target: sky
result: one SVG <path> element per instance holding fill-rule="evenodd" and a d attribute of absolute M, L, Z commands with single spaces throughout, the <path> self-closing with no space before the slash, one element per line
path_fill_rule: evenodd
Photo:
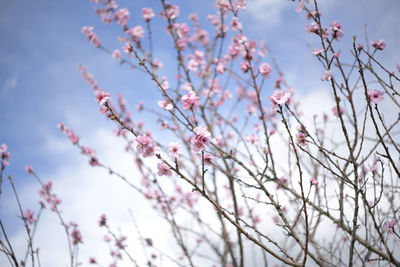
<path fill-rule="evenodd" d="M 102 235 L 92 229 L 101 213 L 109 213 L 121 228 L 132 223 L 126 207 L 130 207 L 143 224 L 144 229 L 162 236 L 165 229 L 157 216 L 139 208 L 146 204 L 142 199 L 132 197 L 132 192 L 121 183 L 110 178 L 104 171 L 92 168 L 87 164 L 87 160 L 56 128 L 57 123 L 62 121 L 76 132 L 85 144 L 95 148 L 99 157 L 122 172 L 134 176 L 135 171 L 131 158 L 123 155 L 124 143 L 113 137 L 113 125 L 100 114 L 91 89 L 81 78 L 78 69 L 79 64 L 86 65 L 102 87 L 109 91 L 115 100 L 118 93 L 124 94 L 134 115 L 143 120 L 150 120 L 145 114 L 135 113 L 134 108 L 141 99 L 150 105 L 155 105 L 154 99 L 160 98 L 154 85 L 140 73 L 132 71 L 89 43 L 80 32 L 82 26 L 93 25 L 103 44 L 112 50 L 121 46 L 116 39 L 121 30 L 115 25 L 103 25 L 93 10 L 94 6 L 88 1 L 16 0 L 12 1 L 0 0 L 2 5 L 0 12 L 0 130 L 0 143 L 6 143 L 11 154 L 11 164 L 6 170 L 6 175 L 12 175 L 25 207 L 34 209 L 37 205 L 39 186 L 32 177 L 25 174 L 24 166 L 32 164 L 36 172 L 45 180 L 52 179 L 55 184 L 55 190 L 63 201 L 63 213 L 72 220 L 79 221 L 86 241 L 81 253 L 81 258 L 84 263 L 92 251 L 89 246 L 97 243 Z M 311 53 L 311 48 L 317 48 L 316 39 L 305 33 L 304 28 L 307 23 L 303 13 L 299 14 L 294 11 L 296 5 L 290 1 L 280 0 L 248 0 L 248 9 L 241 16 L 245 31 L 251 39 L 266 40 L 271 51 L 278 61 L 288 83 L 294 87 L 306 111 L 329 110 L 333 102 L 329 95 L 322 90 L 323 86 L 320 80 L 323 71 Z M 347 0 L 329 1 L 321 1 L 320 7 L 325 22 L 339 21 L 343 25 L 344 37 L 341 43 L 344 55 L 349 53 L 353 35 L 364 40 L 364 27 L 367 22 L 369 40 L 385 39 L 387 46 L 379 57 L 394 71 L 396 62 L 400 62 L 400 35 L 399 26 L 400 2 L 396 0 Z M 61 241 L 54 243 L 54 236 L 62 235 L 54 217 L 47 213 L 43 219 L 43 226 L 39 240 L 43 249 L 42 260 L 45 266 L 54 266 L 66 253 L 61 251 L 66 247 Z M 23 248 L 23 228 L 14 226 L 20 221 L 16 216 L 16 206 L 9 186 L 5 181 L 3 194 L 0 198 L 0 214 L 11 234 L 11 238 L 19 249 Z M 198 1 L 173 1 L 180 6 L 182 19 L 190 14 L 197 11 L 203 23 L 215 3 L 210 0 Z M 118 1 L 120 7 L 129 7 L 132 24 L 142 23 L 139 10 L 146 5 L 158 11 L 161 4 L 157 1 Z M 174 69 L 168 67 L 175 55 L 166 47 L 167 41 L 155 42 L 155 54 L 165 65 L 160 74 L 174 78 Z M 154 22 L 154 35 L 168 40 L 161 22 Z M 0 266 L 7 264 L 6 259 L 0 255 Z M 114 209 L 121 203 L 126 204 L 124 208 Z M 159 127 L 154 123 L 150 122 L 148 127 Z M 167 240 L 159 246 L 169 246 Z"/>

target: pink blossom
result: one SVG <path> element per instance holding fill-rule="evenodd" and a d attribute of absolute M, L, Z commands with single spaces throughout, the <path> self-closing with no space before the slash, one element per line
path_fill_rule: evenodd
<path fill-rule="evenodd" d="M 368 90 L 368 100 L 373 102 L 373 103 L 377 104 L 383 100 L 384 99 L 383 94 L 384 93 L 378 90 Z"/>
<path fill-rule="evenodd" d="M 313 49 L 312 54 L 315 56 L 321 55 L 321 53 L 325 51 L 325 49 L 321 49 L 323 48 L 319 49 Z"/>
<path fill-rule="evenodd" d="M 158 105 L 162 108 L 166 110 L 171 110 L 173 109 L 173 105 L 171 104 L 169 100 L 160 100 L 159 102 L 158 100 Z"/>
<path fill-rule="evenodd" d="M 115 240 L 115 244 L 117 248 L 118 247 L 120 249 L 124 249 L 127 245 L 123 243 L 125 242 L 127 238 L 125 236 L 121 236 L 120 238 Z"/>
<path fill-rule="evenodd" d="M 359 44 L 358 43 L 357 48 L 359 51 L 363 49 L 363 44 Z"/>
<path fill-rule="evenodd" d="M 188 66 L 189 70 L 193 71 L 193 72 L 197 71 L 197 70 L 199 66 L 199 62 L 198 62 L 194 59 L 190 59 L 188 63 Z"/>
<path fill-rule="evenodd" d="M 126 55 L 127 53 L 129 58 L 131 52 L 133 51 L 133 48 L 131 44 L 129 43 L 125 43 L 122 48 L 122 51 L 126 53 Z"/>
<path fill-rule="evenodd" d="M 145 22 L 149 22 L 155 15 L 152 9 L 147 7 L 144 7 L 142 10 L 142 17 L 144 18 Z"/>
<path fill-rule="evenodd" d="M 0 151 L 2 162 L 1 166 L 4 167 L 9 165 L 10 153 L 8 152 L 7 151 L 8 148 L 6 144 L 3 143 L 0 147 Z"/>
<path fill-rule="evenodd" d="M 107 218 L 105 214 L 102 214 L 100 217 L 99 221 L 99 225 L 100 227 L 105 226 L 107 222 Z"/>
<path fill-rule="evenodd" d="M 166 6 L 166 16 L 172 20 L 176 19 L 179 15 L 180 11 L 179 12 L 179 7 L 175 5 L 169 4 L 171 3 L 167 3 L 165 4 Z"/>
<path fill-rule="evenodd" d="M 73 228 L 71 234 L 72 239 L 72 243 L 73 245 L 77 245 L 79 243 L 83 243 L 82 238 L 82 236 L 78 228 L 78 225 L 74 223 L 71 222 L 70 224 Z"/>
<path fill-rule="evenodd" d="M 386 45 L 384 41 L 385 40 L 374 40 L 376 41 L 371 41 L 371 45 L 378 50 L 383 50 L 386 46 Z"/>
<path fill-rule="evenodd" d="M 189 37 L 190 33 L 190 29 L 187 25 L 186 23 L 175 23 L 173 26 L 176 31 L 178 38 L 185 39 Z"/>
<path fill-rule="evenodd" d="M 342 26 L 336 21 L 335 21 L 331 23 L 330 27 L 332 38 L 336 40 L 336 41 L 340 40 L 338 39 L 343 37 L 343 35 Z"/>
<path fill-rule="evenodd" d="M 109 99 L 110 101 L 110 96 L 107 92 L 100 89 L 97 89 L 95 92 L 95 97 L 96 103 L 97 101 L 99 105 L 104 105 Z"/>
<path fill-rule="evenodd" d="M 32 165 L 27 165 L 25 168 L 26 172 L 29 174 L 33 174 L 33 172 Z"/>
<path fill-rule="evenodd" d="M 241 69 L 243 73 L 247 73 L 249 71 L 250 67 L 250 65 L 248 61 L 246 60 L 245 60 L 241 62 L 240 65 L 240 69 Z"/>
<path fill-rule="evenodd" d="M 338 110 L 336 104 L 332 109 L 332 111 L 333 115 L 338 116 L 339 112 L 338 114 Z M 344 108 L 340 107 L 340 114 L 343 114 L 344 112 Z"/>
<path fill-rule="evenodd" d="M 267 79 L 268 79 L 272 71 L 271 67 L 268 63 L 264 63 L 259 67 L 259 71 L 264 78 Z"/>
<path fill-rule="evenodd" d="M 288 101 L 291 95 L 289 92 L 285 92 L 281 89 L 277 90 L 275 90 L 273 96 L 271 97 L 272 101 L 276 104 L 283 105 Z"/>
<path fill-rule="evenodd" d="M 235 0 L 233 3 L 233 7 L 235 11 L 239 10 L 240 9 L 244 10 L 246 9 L 247 1 L 248 0 Z"/>
<path fill-rule="evenodd" d="M 169 166 L 162 162 L 160 164 L 159 162 L 157 166 L 158 168 L 158 175 L 161 176 L 171 176 L 172 174 L 171 170 Z"/>
<path fill-rule="evenodd" d="M 49 204 L 50 202 L 51 206 L 51 210 L 54 211 L 56 210 L 57 205 L 61 203 L 61 199 L 59 199 L 57 195 L 53 194 L 50 198 Z"/>
<path fill-rule="evenodd" d="M 398 62 L 396 66 L 398 71 L 399 73 L 400 71 L 400 62 L 399 63 Z"/>
<path fill-rule="evenodd" d="M 86 37 L 89 41 L 90 43 L 94 43 L 96 47 L 99 47 L 100 45 L 100 41 L 96 34 L 93 31 L 94 28 L 90 26 L 83 26 L 81 30 L 82 33 L 86 35 Z"/>
<path fill-rule="evenodd" d="M 161 83 L 161 86 L 163 90 L 168 90 L 170 88 L 168 80 L 167 81 L 165 77 L 164 77 Z"/>
<path fill-rule="evenodd" d="M 196 107 L 196 106 L 200 105 L 200 101 L 199 98 L 194 91 L 189 91 L 187 94 L 182 96 L 181 99 L 183 103 L 183 109 L 187 110 L 191 109 L 195 109 Z"/>
<path fill-rule="evenodd" d="M 329 70 L 326 70 L 321 78 L 321 81 L 330 81 L 332 77 L 330 68 Z"/>
<path fill-rule="evenodd" d="M 288 185 L 288 181 L 284 176 L 280 176 L 282 177 L 278 180 L 281 182 L 281 184 L 279 184 L 278 183 L 276 188 L 278 189 L 282 187 L 281 186 L 282 183 L 283 186 L 287 187 Z"/>
<path fill-rule="evenodd" d="M 196 135 L 191 139 L 191 143 L 193 144 L 193 151 L 197 153 L 207 148 L 209 144 L 209 138 L 207 138 L 211 135 L 210 133 L 205 126 L 195 127 L 194 131 Z"/>
<path fill-rule="evenodd" d="M 138 25 L 138 26 L 133 27 L 127 30 L 126 32 L 130 37 L 133 42 L 139 42 L 140 39 L 144 37 L 145 33 L 145 30 L 141 27 L 143 26 Z"/>
<path fill-rule="evenodd" d="M 261 40 L 260 43 L 260 49 L 258 53 L 260 57 L 265 57 L 266 54 L 268 49 L 266 42 L 263 40 Z"/>
<path fill-rule="evenodd" d="M 80 138 L 71 130 L 68 130 L 68 137 L 72 144 L 76 145 L 77 144 L 78 144 Z"/>
<path fill-rule="evenodd" d="M 116 22 L 117 20 L 117 24 L 122 25 L 127 25 L 127 22 L 129 18 L 130 13 L 127 8 L 123 8 L 118 10 L 114 13 L 113 18 Z"/>
<path fill-rule="evenodd" d="M 302 125 L 300 125 L 297 127 L 298 131 L 296 135 L 296 139 L 298 144 L 305 147 L 306 143 L 307 132 L 304 126 Z"/>
<path fill-rule="evenodd" d="M 225 64 L 223 63 L 225 62 L 220 61 L 217 63 L 216 70 L 218 74 L 223 74 L 225 72 L 226 68 Z"/>
<path fill-rule="evenodd" d="M 254 145 L 258 143 L 258 139 L 257 138 L 254 134 L 251 134 L 247 136 L 246 141 Z"/>
<path fill-rule="evenodd" d="M 299 0 L 301 1 L 299 3 L 295 9 L 295 10 L 297 13 L 301 12 L 304 8 L 304 1 L 303 0 Z"/>
<path fill-rule="evenodd" d="M 171 158 L 176 159 L 174 158 L 179 159 L 182 153 L 181 146 L 182 145 L 178 142 L 172 142 L 168 144 L 169 149 L 168 152 L 171 157 Z"/>
<path fill-rule="evenodd" d="M 204 164 L 207 165 L 211 165 L 215 163 L 215 160 L 214 156 L 210 155 L 212 154 L 206 153 L 204 155 Z"/>
<path fill-rule="evenodd" d="M 317 186 L 319 183 L 317 179 L 312 177 L 310 179 L 310 183 L 315 186 Z"/>
<path fill-rule="evenodd" d="M 194 130 L 195 133 L 199 135 L 206 136 L 204 137 L 209 137 L 211 134 L 210 133 L 205 126 L 199 126 L 200 127 L 196 127 Z"/>
<path fill-rule="evenodd" d="M 312 22 L 311 25 L 306 25 L 305 27 L 305 31 L 308 33 L 312 33 L 319 34 L 320 30 L 320 28 L 318 24 L 314 22 Z"/>
<path fill-rule="evenodd" d="M 386 227 L 389 233 L 393 233 L 394 229 L 395 226 L 397 222 L 396 219 L 393 219 L 391 220 L 386 223 Z"/>
<path fill-rule="evenodd" d="M 89 263 L 92 264 L 97 264 L 97 262 L 95 258 L 94 257 L 90 257 L 89 259 Z"/>
<path fill-rule="evenodd" d="M 158 153 L 159 148 L 158 147 L 151 138 L 150 136 L 146 135 L 140 135 L 136 137 L 136 140 L 138 144 L 137 146 L 137 150 L 139 154 L 143 155 L 143 157 L 150 157 L 157 153 Z"/>
<path fill-rule="evenodd" d="M 34 217 L 34 212 L 28 209 L 29 210 L 26 210 L 23 214 L 24 220 L 28 220 L 26 221 L 30 224 L 32 224 L 37 220 Z"/>
<path fill-rule="evenodd" d="M 113 51 L 111 55 L 113 58 L 120 59 L 121 58 L 121 54 L 119 50 L 117 49 Z"/>
<path fill-rule="evenodd" d="M 232 30 L 234 31 L 238 31 L 242 30 L 242 25 L 237 18 L 238 17 L 233 17 L 231 22 Z"/>

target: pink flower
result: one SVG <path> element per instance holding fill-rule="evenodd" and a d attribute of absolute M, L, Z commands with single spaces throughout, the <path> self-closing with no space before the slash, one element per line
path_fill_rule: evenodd
<path fill-rule="evenodd" d="M 254 145 L 258 143 L 258 139 L 257 138 L 254 134 L 250 134 L 246 139 L 246 141 Z"/>
<path fill-rule="evenodd" d="M 391 219 L 393 220 L 388 221 L 386 225 L 386 227 L 389 233 L 393 233 L 394 229 L 395 226 L 397 222 L 396 219 Z"/>
<path fill-rule="evenodd" d="M 7 151 L 8 148 L 6 144 L 3 143 L 0 147 L 0 155 L 2 160 L 1 164 L 2 162 L 1 166 L 4 167 L 9 165 L 10 153 L 8 152 Z"/>
<path fill-rule="evenodd" d="M 231 22 L 232 30 L 235 31 L 240 31 L 242 29 L 242 25 L 237 18 L 238 17 L 233 17 Z"/>
<path fill-rule="evenodd" d="M 183 103 L 183 109 L 187 110 L 191 109 L 195 109 L 196 107 L 196 106 L 200 105 L 200 101 L 199 98 L 194 91 L 189 91 L 187 94 L 182 96 L 181 99 Z"/>
<path fill-rule="evenodd" d="M 398 71 L 399 73 L 400 71 L 400 62 L 399 63 L 398 62 L 396 66 Z"/>
<path fill-rule="evenodd" d="M 192 142 L 193 146 L 192 150 L 197 153 L 207 148 L 209 144 L 209 138 L 207 138 L 211 135 L 208 131 L 205 126 L 195 127 L 194 131 L 196 135 L 191 139 L 191 144 Z"/>
<path fill-rule="evenodd" d="M 199 65 L 199 61 L 198 63 L 195 59 L 190 59 L 188 63 L 188 66 L 189 70 L 193 71 L 193 72 L 197 71 Z"/>
<path fill-rule="evenodd" d="M 298 131 L 296 135 L 297 143 L 301 145 L 301 146 L 305 146 L 306 145 L 306 141 L 307 133 L 305 127 L 301 125 L 300 125 L 297 127 Z"/>
<path fill-rule="evenodd" d="M 127 25 L 127 22 L 129 18 L 130 13 L 129 13 L 128 9 L 124 8 L 117 10 L 114 14 L 113 19 L 117 21 L 117 24 L 122 25 Z"/>
<path fill-rule="evenodd" d="M 26 221 L 30 224 L 32 224 L 37 220 L 34 217 L 34 212 L 28 209 L 29 210 L 26 210 L 23 214 L 24 220 L 28 220 Z"/>
<path fill-rule="evenodd" d="M 144 7 L 142 10 L 142 17 L 144 18 L 145 22 L 149 22 L 155 15 L 152 9 L 147 7 Z"/>
<path fill-rule="evenodd" d="M 170 102 L 169 100 L 160 100 L 159 102 L 158 100 L 158 105 L 162 108 L 166 110 L 172 110 L 173 106 Z"/>
<path fill-rule="evenodd" d="M 343 35 L 342 26 L 336 21 L 335 21 L 331 23 L 330 28 L 332 36 L 332 38 L 336 40 L 336 41 L 340 40 L 338 39 L 343 37 Z"/>
<path fill-rule="evenodd" d="M 113 58 L 120 59 L 121 58 L 121 54 L 119 50 L 117 49 L 113 51 L 111 55 Z"/>
<path fill-rule="evenodd" d="M 80 244 L 78 243 L 83 243 L 82 238 L 82 236 L 78 228 L 78 225 L 74 223 L 69 223 L 71 224 L 73 228 L 71 232 L 72 242 L 72 243 L 74 246 Z"/>
<path fill-rule="evenodd" d="M 138 25 L 138 26 L 133 27 L 127 30 L 126 32 L 130 37 L 133 42 L 137 42 L 142 38 L 144 37 L 145 32 L 142 26 Z"/>
<path fill-rule="evenodd" d="M 383 94 L 381 91 L 377 90 L 368 90 L 368 100 L 373 102 L 373 103 L 377 104 L 384 99 Z"/>
<path fill-rule="evenodd" d="M 311 25 L 306 25 L 305 27 L 305 31 L 308 33 L 312 33 L 319 34 L 320 28 L 318 24 L 314 22 L 312 22 Z"/>
<path fill-rule="evenodd" d="M 281 89 L 277 90 L 275 90 L 275 91 L 272 97 L 271 96 L 272 101 L 276 104 L 284 105 L 289 99 L 291 95 L 289 92 L 285 92 Z"/>
<path fill-rule="evenodd" d="M 217 63 L 216 70 L 218 74 L 223 74 L 225 72 L 226 68 L 225 64 L 223 63 L 225 62 L 220 61 Z"/>
<path fill-rule="evenodd" d="M 172 174 L 170 167 L 165 164 L 162 161 L 160 164 L 159 162 L 157 166 L 158 168 L 158 175 L 161 176 L 171 176 Z"/>
<path fill-rule="evenodd" d="M 267 79 L 268 79 L 272 71 L 271 67 L 268 63 L 264 63 L 259 67 L 259 71 L 264 78 Z"/>
<path fill-rule="evenodd" d="M 317 179 L 312 177 L 310 179 L 311 184 L 315 186 L 317 186 L 319 183 Z"/>
<path fill-rule="evenodd" d="M 213 156 L 210 154 L 206 153 L 205 155 L 204 153 L 204 164 L 206 165 L 210 165 L 214 164 L 215 160 L 214 156 Z"/>
<path fill-rule="evenodd" d="M 182 145 L 178 142 L 172 142 L 168 144 L 169 149 L 168 152 L 171 157 L 171 158 L 176 159 L 174 158 L 179 159 L 182 153 L 181 146 Z"/>
<path fill-rule="evenodd" d="M 151 64 L 153 68 L 154 67 L 156 69 L 161 69 L 163 67 L 163 63 L 156 59 L 155 58 Z"/>
<path fill-rule="evenodd" d="M 137 136 L 136 138 L 137 144 L 138 142 L 137 149 L 139 154 L 143 155 L 143 157 L 150 157 L 157 153 L 158 153 L 159 148 L 158 147 L 151 138 L 150 136 L 144 135 L 139 135 L 141 136 Z"/>
<path fill-rule="evenodd" d="M 338 114 L 338 110 L 336 104 L 332 109 L 332 111 L 333 115 L 338 116 L 339 112 Z M 344 108 L 340 107 L 340 114 L 343 114 L 344 112 Z"/>
<path fill-rule="evenodd" d="M 131 44 L 129 43 L 125 43 L 122 47 L 122 51 L 129 55 L 130 57 L 130 54 L 133 50 L 133 48 Z"/>
<path fill-rule="evenodd" d="M 2 145 L 1 143 L 0 149 L 0 153 L 3 153 L 7 151 L 8 147 L 7 145 L 3 143 Z"/>
<path fill-rule="evenodd" d="M 96 103 L 97 101 L 99 105 L 104 105 L 109 99 L 110 101 L 110 96 L 107 92 L 100 89 L 99 89 L 95 91 L 95 97 Z"/>
<path fill-rule="evenodd" d="M 329 70 L 326 70 L 321 78 L 321 81 L 330 81 L 332 77 L 330 68 Z"/>
<path fill-rule="evenodd" d="M 72 144 L 76 145 L 77 144 L 78 144 L 80 138 L 71 130 L 68 130 L 68 137 Z"/>
<path fill-rule="evenodd" d="M 100 45 L 100 41 L 96 34 L 93 31 L 94 28 L 90 26 L 83 26 L 81 30 L 82 33 L 85 34 L 90 43 L 94 43 L 96 47 L 99 47 Z"/>
<path fill-rule="evenodd" d="M 32 174 L 33 172 L 32 165 L 27 165 L 25 168 L 25 169 L 28 174 Z"/>
<path fill-rule="evenodd" d="M 180 11 L 179 12 L 179 7 L 175 5 L 169 4 L 171 3 L 167 3 L 165 4 L 166 6 L 166 16 L 172 20 L 176 19 L 179 15 Z"/>
<path fill-rule="evenodd" d="M 314 56 L 318 56 L 319 55 L 326 50 L 324 49 L 320 48 L 322 49 L 313 49 L 312 53 Z"/>
<path fill-rule="evenodd" d="M 376 41 L 371 41 L 371 45 L 378 50 L 383 50 L 386 46 L 386 45 L 384 41 L 385 40 L 374 40 Z"/>
<path fill-rule="evenodd" d="M 100 217 L 99 222 L 99 226 L 101 227 L 106 225 L 107 221 L 106 215 L 104 214 L 103 213 Z"/>

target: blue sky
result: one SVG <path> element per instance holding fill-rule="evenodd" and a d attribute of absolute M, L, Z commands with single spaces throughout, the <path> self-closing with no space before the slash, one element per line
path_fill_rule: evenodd
<path fill-rule="evenodd" d="M 0 143 L 6 143 L 11 153 L 11 164 L 6 171 L 6 175 L 12 175 L 21 191 L 27 207 L 35 207 L 35 200 L 38 187 L 34 180 L 25 174 L 24 166 L 31 163 L 41 176 L 58 181 L 69 191 L 82 184 L 89 187 L 93 180 L 85 181 L 86 176 L 100 176 L 104 174 L 87 166 L 87 161 L 56 128 L 58 122 L 63 121 L 81 137 L 83 142 L 99 150 L 99 154 L 117 165 L 121 162 L 115 159 L 124 148 L 118 141 L 103 140 L 112 137 L 113 126 L 100 115 L 90 87 L 83 82 L 77 68 L 79 64 L 87 65 L 101 86 L 110 92 L 115 100 L 118 92 L 124 93 L 132 111 L 141 98 L 148 104 L 159 98 L 152 82 L 141 74 L 118 64 L 116 60 L 91 45 L 79 31 L 83 25 L 93 25 L 103 44 L 112 50 L 120 46 L 116 39 L 120 29 L 115 25 L 109 26 L 100 23 L 89 1 L 56 1 L 48 0 L 26 1 L 19 0 L 9 1 L 1 0 L 0 19 L 0 121 Z M 313 99 L 312 90 L 322 87 L 319 79 L 323 72 L 313 57 L 307 43 L 317 48 L 316 40 L 305 33 L 304 28 L 307 22 L 302 14 L 294 13 L 295 6 L 291 1 L 279 0 L 248 0 L 248 11 L 240 17 L 245 25 L 244 29 L 250 38 L 266 40 L 285 73 L 288 81 L 302 97 Z M 353 35 L 357 33 L 363 38 L 364 23 L 368 23 L 369 40 L 385 39 L 387 47 L 380 57 L 392 69 L 399 60 L 400 34 L 399 26 L 400 2 L 396 0 L 365 0 L 341 1 L 323 1 L 320 6 L 326 23 L 336 20 L 342 24 L 345 36 L 341 42 L 345 48 L 342 53 L 348 53 Z M 158 20 L 153 24 L 154 34 L 162 37 L 155 44 L 156 57 L 163 61 L 165 69 L 160 72 L 168 77 L 174 76 L 174 68 L 168 68 L 174 57 L 173 51 L 164 47 L 171 44 Z M 198 12 L 203 24 L 207 24 L 205 17 L 213 5 L 213 1 L 193 1 L 175 1 L 181 8 L 181 16 L 185 18 L 191 13 Z M 15 212 L 8 186 L 4 185 L 6 192 L 1 196 L 0 214 L 9 224 L 11 231 L 18 237 L 18 229 L 11 226 L 15 219 Z M 160 7 L 159 1 L 136 1 L 119 1 L 119 7 L 128 7 L 131 12 L 131 24 L 141 23 L 140 8 L 147 5 L 158 11 Z M 66 197 L 66 214 L 77 217 L 74 211 L 78 207 L 74 204 L 68 204 L 67 201 L 77 199 L 67 192 L 59 192 Z M 101 185 L 108 186 L 106 178 L 101 178 Z M 114 190 L 123 190 L 117 186 Z M 0 256 L 0 266 L 3 260 Z"/>

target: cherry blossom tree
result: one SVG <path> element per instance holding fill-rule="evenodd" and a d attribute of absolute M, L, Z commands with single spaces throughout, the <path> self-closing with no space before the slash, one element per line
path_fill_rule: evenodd
<path fill-rule="evenodd" d="M 128 100 L 121 93 L 116 97 L 101 86 L 85 66 L 78 66 L 82 77 L 92 90 L 101 113 L 110 123 L 116 136 L 126 143 L 125 149 L 136 165 L 136 174 L 125 175 L 114 169 L 96 155 L 95 150 L 82 143 L 78 135 L 61 121 L 57 127 L 87 159 L 92 167 L 102 169 L 123 182 L 137 195 L 146 199 L 169 227 L 175 246 L 172 253 L 157 249 L 156 238 L 145 238 L 134 219 L 133 224 L 136 234 L 121 233 L 106 214 L 99 214 L 99 233 L 110 248 L 110 262 L 97 262 L 94 249 L 91 259 L 78 258 L 79 247 L 83 245 L 85 233 L 81 233 L 78 222 L 67 222 L 61 209 L 61 201 L 53 190 L 51 181 L 44 182 L 29 164 L 25 170 L 41 184 L 39 211 L 25 210 L 20 202 L 12 177 L 8 176 L 19 206 L 19 215 L 26 230 L 27 244 L 24 257 L 14 251 L 1 219 L 0 247 L 12 266 L 40 265 L 39 244 L 34 243 L 35 231 L 43 211 L 55 213 L 66 235 L 71 267 L 81 265 L 117 266 L 127 262 L 134 266 L 159 266 L 159 259 L 163 258 L 166 266 L 267 266 L 272 263 L 281 266 L 400 266 L 399 234 L 400 184 L 399 104 L 400 66 L 388 66 L 379 60 L 379 53 L 385 53 L 385 40 L 364 41 L 361 35 L 354 35 L 352 43 L 345 43 L 346 50 L 338 48 L 346 31 L 338 21 L 326 21 L 316 1 L 301 0 L 293 2 L 293 10 L 308 19 L 304 34 L 310 34 L 314 40 L 308 54 L 321 64 L 316 79 L 322 81 L 334 101 L 329 113 L 306 115 L 301 110 L 301 100 L 296 97 L 296 86 L 288 83 L 279 63 L 263 40 L 252 40 L 246 34 L 241 15 L 251 3 L 244 0 L 217 0 L 207 19 L 213 30 L 206 30 L 197 14 L 192 14 L 187 18 L 182 17 L 178 5 L 161 0 L 158 11 L 146 6 L 139 12 L 120 7 L 115 0 L 91 0 L 102 23 L 119 25 L 118 39 L 121 45 L 114 49 L 103 43 L 92 26 L 82 26 L 82 32 L 100 53 L 107 53 L 124 67 L 141 74 L 153 82 L 154 103 L 137 102 L 137 112 L 152 114 L 161 130 L 149 128 L 129 111 Z M 165 63 L 157 61 L 152 30 L 154 20 L 163 21 L 176 61 Z M 1 144 L 0 192 L 10 158 L 6 144 Z M 127 239 L 138 239 L 144 251 L 142 257 L 127 244 Z M 165 77 L 160 75 L 165 67 L 177 69 L 174 77 Z M 132 25 L 131 16 L 143 16 L 141 25 Z"/>

